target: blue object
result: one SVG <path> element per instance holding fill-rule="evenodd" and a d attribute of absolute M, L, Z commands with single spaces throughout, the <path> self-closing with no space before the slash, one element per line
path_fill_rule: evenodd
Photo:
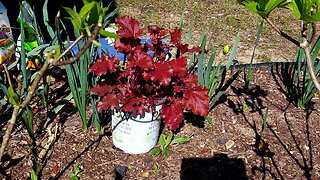
<path fill-rule="evenodd" d="M 97 40 L 101 45 L 101 47 L 97 47 L 97 51 L 100 51 L 102 55 L 103 54 L 107 54 L 112 57 L 117 56 L 119 60 L 125 60 L 125 56 L 124 54 L 119 52 L 115 49 L 114 45 L 111 45 L 111 42 L 106 38 L 101 38 Z M 151 45 L 151 39 L 142 38 L 140 39 L 142 44 L 147 43 Z M 79 51 L 78 46 L 74 46 L 72 49 L 72 50 L 75 54 Z M 149 50 L 147 53 L 151 56 L 154 56 L 154 52 Z M 167 49 L 165 49 L 165 53 L 168 54 L 169 52 L 169 50 Z M 163 44 L 166 44 L 164 41 Z"/>

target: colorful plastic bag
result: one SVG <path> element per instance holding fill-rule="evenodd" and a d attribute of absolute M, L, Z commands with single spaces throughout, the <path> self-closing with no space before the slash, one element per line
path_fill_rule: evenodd
<path fill-rule="evenodd" d="M 9 21 L 7 15 L 7 10 L 1 2 L 0 3 L 0 70 L 2 70 L 2 65 L 3 63 L 7 63 L 6 61 L 11 59 L 11 57 L 14 53 L 15 49 L 15 47 Z"/>

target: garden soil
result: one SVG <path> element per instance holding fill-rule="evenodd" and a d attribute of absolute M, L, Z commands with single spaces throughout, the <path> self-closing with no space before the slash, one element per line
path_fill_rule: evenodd
<path fill-rule="evenodd" d="M 320 102 L 319 97 L 314 97 L 310 106 L 304 109 L 296 108 L 287 94 L 281 75 L 270 69 L 257 69 L 249 86 L 245 87 L 243 73 L 238 77 L 210 113 L 215 127 L 210 126 L 206 121 L 190 118 L 184 122 L 183 126 L 175 133 L 175 137 L 190 137 L 191 141 L 185 144 L 172 146 L 170 155 L 166 158 L 161 155 L 155 156 L 148 153 L 137 155 L 126 154 L 112 145 L 111 128 L 108 122 L 104 128 L 103 133 L 98 133 L 91 127 L 88 133 L 83 132 L 80 117 L 72 103 L 62 110 L 47 127 L 44 131 L 37 131 L 37 144 L 35 148 L 38 153 L 45 152 L 43 159 L 39 163 L 41 179 L 70 179 L 76 164 L 82 169 L 79 175 L 82 179 L 162 179 L 166 180 L 219 179 L 320 179 Z M 178 26 L 181 14 L 184 14 L 185 22 L 183 30 L 183 40 L 187 41 L 186 35 L 192 23 L 193 27 L 192 44 L 196 45 L 202 32 L 206 32 L 219 61 L 223 61 L 222 48 L 227 44 L 231 45 L 238 32 L 241 38 L 238 51 L 237 58 L 242 65 L 250 62 L 256 32 L 261 18 L 244 9 L 231 0 L 175 1 L 119 0 L 120 8 L 120 15 L 129 14 L 138 19 L 144 27 L 150 24 L 155 24 L 166 28 Z M 27 179 L 33 165 L 30 150 L 30 139 L 20 121 L 15 128 L 6 151 L 5 161 L 0 168 L 0 179 Z M 293 61 L 295 54 L 296 48 L 272 31 L 266 24 L 253 62 Z M 281 28 L 290 34 L 299 35 L 299 23 L 294 22 L 292 16 L 280 11 L 271 16 Z M 68 90 L 62 81 L 52 87 L 51 94 L 55 103 L 59 102 L 59 97 Z M 35 124 L 38 125 L 46 115 L 46 111 L 40 108 L 35 110 Z M 10 112 L 2 112 L 2 118 L 9 119 Z M 0 127 L 4 133 L 5 123 L 1 121 Z M 42 151 L 48 144 L 52 146 L 46 151 Z M 88 118 L 92 108 L 88 107 Z"/>
<path fill-rule="evenodd" d="M 296 108 L 284 92 L 283 82 L 277 72 L 264 69 L 255 71 L 253 80 L 246 88 L 241 74 L 210 113 L 215 127 L 210 127 L 206 121 L 190 118 L 184 122 L 183 126 L 175 133 L 175 137 L 190 137 L 191 141 L 185 144 L 172 146 L 170 155 L 166 158 L 161 155 L 155 156 L 148 153 L 137 155 L 126 154 L 112 145 L 111 129 L 110 124 L 106 125 L 103 133 L 96 133 L 92 127 L 88 133 L 84 133 L 82 127 L 79 115 L 73 111 L 64 111 L 61 116 L 57 117 L 50 127 L 51 135 L 56 132 L 55 125 L 59 126 L 56 138 L 41 164 L 41 179 L 70 179 L 74 166 L 79 165 L 81 169 L 80 179 L 181 179 L 185 180 L 194 179 L 275 179 L 320 179 L 320 108 L 319 98 L 315 97 L 311 106 L 305 109 Z M 15 130 L 7 148 L 7 156 L 8 161 L 1 171 L 1 179 L 27 179 L 32 166 L 32 160 L 30 152 L 28 135 L 20 124 Z M 38 135 L 42 142 L 48 142 L 47 132 Z M 36 150 L 41 151 L 41 147 L 37 145 Z M 90 107 L 87 114 L 90 115 Z M 264 118 L 266 122 L 263 128 Z M 69 109 L 73 109 L 71 104 Z"/>

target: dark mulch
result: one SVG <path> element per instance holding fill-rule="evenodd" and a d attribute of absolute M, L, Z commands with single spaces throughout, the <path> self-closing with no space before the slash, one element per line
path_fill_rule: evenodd
<path fill-rule="evenodd" d="M 206 122 L 204 127 L 195 126 L 186 122 L 175 137 L 186 136 L 191 137 L 191 142 L 181 145 L 173 146 L 171 155 L 165 159 L 162 155 L 154 156 L 148 153 L 140 155 L 129 155 L 113 147 L 109 124 L 105 127 L 105 131 L 103 135 L 93 132 L 93 127 L 88 134 L 83 132 L 78 114 L 70 114 L 60 129 L 57 139 L 47 156 L 46 161 L 42 163 L 41 179 L 70 179 L 70 175 L 74 165 L 79 164 L 82 170 L 80 179 L 180 179 L 184 180 L 195 179 L 314 179 L 320 179 L 320 112 L 319 99 L 313 98 L 314 104 L 306 109 L 297 109 L 283 93 L 284 88 L 278 75 L 272 76 L 271 70 L 257 70 L 251 84 L 245 89 L 242 75 L 234 82 L 220 102 L 211 112 L 215 127 L 211 129 Z M 3 168 L 1 177 L 10 179 L 26 179 L 32 166 L 32 162 L 28 147 L 28 134 L 18 126 L 13 134 L 7 150 L 8 156 L 12 163 Z M 261 132 L 262 122 L 268 108 L 269 115 L 265 129 Z M 234 145 L 227 149 L 225 144 L 232 141 Z"/>

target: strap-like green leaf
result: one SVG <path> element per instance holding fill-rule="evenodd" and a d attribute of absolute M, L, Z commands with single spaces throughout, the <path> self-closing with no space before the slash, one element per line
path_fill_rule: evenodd
<path fill-rule="evenodd" d="M 116 34 L 108 31 L 102 30 L 100 30 L 99 34 L 100 32 L 100 35 L 107 37 L 114 38 L 118 38 L 120 37 Z"/>
<path fill-rule="evenodd" d="M 14 105 L 16 106 L 20 106 L 18 105 L 20 104 L 18 95 L 15 93 L 12 87 L 9 87 L 8 90 L 9 98 L 9 102 Z"/>
<path fill-rule="evenodd" d="M 72 24 L 78 29 L 81 29 L 81 18 L 79 14 L 74 10 L 68 7 L 64 7 L 64 8 L 68 13 L 71 17 Z"/>

